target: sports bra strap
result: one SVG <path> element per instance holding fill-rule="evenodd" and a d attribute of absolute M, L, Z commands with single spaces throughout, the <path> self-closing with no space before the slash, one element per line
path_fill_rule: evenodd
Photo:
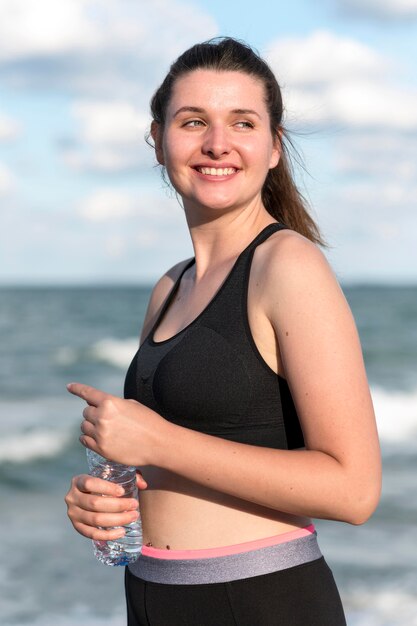
<path fill-rule="evenodd" d="M 233 266 L 226 279 L 230 278 L 239 265 L 238 261 L 241 261 L 244 256 L 251 256 L 256 247 L 268 238 L 272 233 L 289 227 L 281 223 L 275 222 L 268 225 L 258 233 L 258 234 L 244 249 L 238 256 Z M 162 320 L 176 293 L 184 273 L 195 263 L 195 257 L 191 257 L 185 264 L 173 285 L 151 330 L 148 336 L 152 338 L 157 328 Z"/>
<path fill-rule="evenodd" d="M 174 283 L 167 297 L 155 322 L 152 327 L 150 332 L 147 336 L 153 337 L 154 332 L 158 326 L 161 321 L 171 302 L 178 288 L 180 282 L 184 274 L 195 261 L 195 256 L 187 261 Z"/>

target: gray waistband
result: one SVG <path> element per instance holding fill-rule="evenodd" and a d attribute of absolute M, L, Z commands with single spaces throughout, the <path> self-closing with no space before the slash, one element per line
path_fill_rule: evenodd
<path fill-rule="evenodd" d="M 129 565 L 129 569 L 132 574 L 146 581 L 165 584 L 199 584 L 227 582 L 275 572 L 318 559 L 322 556 L 317 540 L 316 532 L 309 535 L 283 543 L 241 553 L 217 557 L 198 559 L 162 559 L 141 555 L 136 562 Z"/>

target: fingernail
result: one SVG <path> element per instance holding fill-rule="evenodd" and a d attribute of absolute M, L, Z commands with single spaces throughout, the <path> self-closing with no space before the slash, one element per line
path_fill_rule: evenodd
<path fill-rule="evenodd" d="M 119 486 L 117 486 L 117 494 L 120 495 L 124 495 L 125 491 L 123 487 Z"/>

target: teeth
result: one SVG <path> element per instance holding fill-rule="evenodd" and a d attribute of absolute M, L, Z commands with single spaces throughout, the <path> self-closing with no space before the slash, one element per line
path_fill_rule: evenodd
<path fill-rule="evenodd" d="M 236 172 L 236 168 L 220 168 L 216 169 L 216 168 L 201 167 L 197 170 L 206 175 L 217 176 L 219 176 L 230 175 Z"/>

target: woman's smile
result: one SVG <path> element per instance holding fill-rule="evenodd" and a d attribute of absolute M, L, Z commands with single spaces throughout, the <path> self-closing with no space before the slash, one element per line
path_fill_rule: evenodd
<path fill-rule="evenodd" d="M 197 165 L 192 167 L 197 174 L 205 180 L 209 182 L 221 182 L 230 179 L 238 174 L 241 169 L 227 164 L 221 164 L 214 166 L 210 164 L 208 165 Z"/>

